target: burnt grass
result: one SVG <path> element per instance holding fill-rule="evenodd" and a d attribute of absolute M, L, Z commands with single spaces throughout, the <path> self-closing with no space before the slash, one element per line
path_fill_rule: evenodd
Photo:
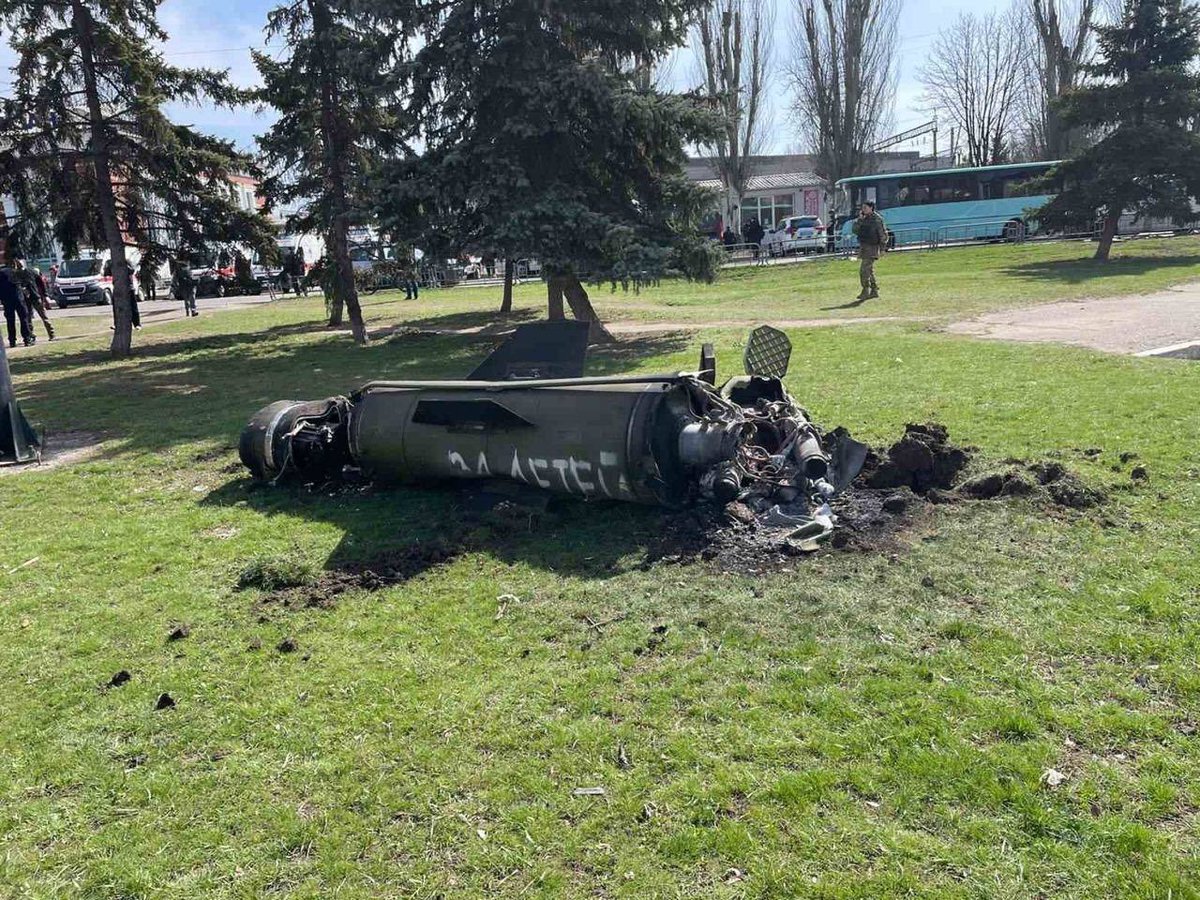
<path fill-rule="evenodd" d="M 1002 468 L 981 473 L 971 471 L 975 449 L 954 444 L 943 425 L 908 424 L 903 435 L 889 447 L 870 451 L 861 474 L 830 503 L 838 521 L 830 540 L 815 552 L 895 553 L 904 550 L 904 534 L 918 528 L 937 504 L 1020 501 L 1036 503 L 1049 515 L 1091 510 L 1107 499 L 1058 461 L 1006 460 Z M 469 515 L 446 536 L 395 548 L 368 559 L 333 562 L 322 572 L 289 560 L 253 560 L 239 574 L 237 588 L 261 590 L 264 602 L 289 607 L 329 607 L 349 591 L 373 591 L 404 583 L 469 552 L 492 551 L 504 556 L 529 535 L 561 524 L 544 500 L 534 508 L 506 500 Z M 650 518 L 638 567 L 644 570 L 660 564 L 707 564 L 729 573 L 758 574 L 785 566 L 811 554 L 789 539 L 791 528 L 763 526 L 753 510 L 738 501 L 722 507 L 704 504 Z"/>

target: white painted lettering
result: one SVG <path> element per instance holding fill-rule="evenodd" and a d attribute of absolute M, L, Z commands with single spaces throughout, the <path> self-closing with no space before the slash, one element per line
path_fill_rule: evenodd
<path fill-rule="evenodd" d="M 563 485 L 563 489 L 569 493 L 571 492 L 571 487 L 567 480 L 567 473 L 569 466 L 568 460 L 564 459 L 555 459 L 550 462 L 552 467 L 557 470 Z"/>
<path fill-rule="evenodd" d="M 537 459 L 531 458 L 527 458 L 527 463 L 532 474 L 538 485 L 543 488 L 550 488 L 551 482 L 541 477 L 538 472 L 539 468 L 543 470 L 548 469 L 548 461 L 542 458 Z"/>
<path fill-rule="evenodd" d="M 589 475 L 593 467 L 590 462 L 583 460 L 577 460 L 573 457 L 569 457 L 569 463 L 571 472 L 576 484 L 581 492 L 585 494 L 594 492 L 595 488 L 594 482 L 583 480 L 580 476 L 581 471 Z"/>

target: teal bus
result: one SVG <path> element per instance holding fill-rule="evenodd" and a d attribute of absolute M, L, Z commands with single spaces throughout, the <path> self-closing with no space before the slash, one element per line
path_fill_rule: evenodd
<path fill-rule="evenodd" d="M 987 239 L 1020 240 L 1037 231 L 1037 221 L 1030 219 L 1030 211 L 1039 208 L 1052 198 L 1053 194 L 1033 193 L 1028 182 L 1047 174 L 1058 163 L 1053 161 L 899 173 L 887 173 L 847 178 L 835 183 L 838 194 L 837 208 L 847 214 L 838 234 L 838 248 L 851 248 L 858 244 L 851 233 L 854 217 L 863 202 L 872 201 L 885 220 L 894 246 Z"/>

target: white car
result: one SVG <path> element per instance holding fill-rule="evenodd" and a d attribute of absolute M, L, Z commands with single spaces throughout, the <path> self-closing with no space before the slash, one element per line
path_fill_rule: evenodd
<path fill-rule="evenodd" d="M 111 305 L 114 291 L 109 250 L 82 253 L 78 258 L 63 261 L 60 266 L 55 288 L 55 299 L 59 307 L 64 309 L 74 305 Z M 137 273 L 140 261 L 140 253 L 136 248 L 126 247 L 126 259 L 131 272 L 134 291 L 138 290 Z"/>
<path fill-rule="evenodd" d="M 780 221 L 776 227 L 765 235 L 762 241 L 762 248 L 770 256 L 782 256 L 792 253 L 823 252 L 826 248 L 826 227 L 818 216 L 791 216 Z"/>

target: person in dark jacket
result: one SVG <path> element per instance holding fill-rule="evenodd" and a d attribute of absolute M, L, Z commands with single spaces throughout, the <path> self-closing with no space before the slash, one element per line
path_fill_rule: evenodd
<path fill-rule="evenodd" d="M 754 252 L 755 258 L 757 258 L 761 243 L 765 235 L 765 230 L 757 218 L 752 218 L 745 227 L 744 234 L 746 242 L 755 245 Z"/>
<path fill-rule="evenodd" d="M 856 299 L 863 301 L 880 297 L 875 272 L 875 263 L 886 251 L 889 239 L 886 224 L 877 211 L 874 203 L 869 201 L 862 204 L 859 215 L 851 229 L 858 240 L 859 246 L 861 292 Z"/>
<path fill-rule="evenodd" d="M 296 296 L 308 297 L 308 267 L 303 246 L 297 246 L 287 260 L 288 270 L 293 290 Z"/>
<path fill-rule="evenodd" d="M 141 324 L 138 295 L 133 266 L 127 264 L 126 275 L 126 281 L 129 294 L 131 318 L 133 328 L 140 330 Z M 117 305 L 114 298 L 112 306 L 113 325 L 109 329 L 115 330 Z"/>
<path fill-rule="evenodd" d="M 19 321 L 21 338 L 26 347 L 35 343 L 36 339 L 33 333 L 29 308 L 26 304 L 17 274 L 12 268 L 0 268 L 0 301 L 6 322 L 9 346 L 15 348 L 17 339 L 17 325 Z"/>
<path fill-rule="evenodd" d="M 138 276 L 144 302 L 154 302 L 156 298 L 156 282 L 157 262 L 148 250 L 141 258 L 139 265 Z"/>
<path fill-rule="evenodd" d="M 23 290 L 29 317 L 31 332 L 33 327 L 33 319 L 34 313 L 42 320 L 50 341 L 55 340 L 55 331 L 47 313 L 48 296 L 45 281 L 36 269 L 29 269 L 23 260 L 16 260 L 14 266 L 17 276 L 19 285 Z"/>
<path fill-rule="evenodd" d="M 199 315 L 196 306 L 196 280 L 192 273 L 189 262 L 186 258 L 181 258 L 175 263 L 172 281 L 172 292 L 177 300 L 182 300 L 184 307 L 185 317 L 194 317 Z"/>

